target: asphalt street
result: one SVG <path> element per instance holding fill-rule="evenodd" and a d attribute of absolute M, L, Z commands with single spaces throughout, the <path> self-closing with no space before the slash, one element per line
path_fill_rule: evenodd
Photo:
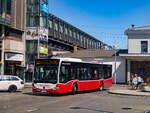
<path fill-rule="evenodd" d="M 36 94 L 36 95 L 32 93 L 30 88 L 28 88 L 23 90 L 23 92 L 10 93 L 8 92 L 0 92 L 0 113 L 145 113 L 146 111 L 150 111 L 150 104 L 149 106 L 150 101 L 150 97 L 129 96 L 121 95 L 109 94 L 107 91 L 109 90 L 101 91 L 88 91 L 79 93 L 75 95 L 68 94 L 58 95 L 50 95 L 46 93 L 40 94 Z"/>

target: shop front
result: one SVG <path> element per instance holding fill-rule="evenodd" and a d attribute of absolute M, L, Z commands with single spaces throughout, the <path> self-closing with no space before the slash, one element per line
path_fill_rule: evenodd
<path fill-rule="evenodd" d="M 24 74 L 24 70 L 25 68 L 22 64 L 23 60 L 24 62 L 24 58 L 23 54 L 13 53 L 5 53 L 4 69 L 4 74 L 7 75 L 16 75 L 23 79 L 24 77 L 23 78 Z"/>
<path fill-rule="evenodd" d="M 125 58 L 126 60 L 126 79 L 128 83 L 131 83 L 132 78 L 136 73 L 139 77 L 140 75 L 144 80 L 145 82 L 147 78 L 150 77 L 150 55 L 148 54 L 127 54 L 125 55 L 121 54 L 120 56 Z"/>
<path fill-rule="evenodd" d="M 136 74 L 140 76 L 145 80 L 149 77 L 150 77 L 150 61 L 131 61 L 131 75 L 132 75 Z"/>

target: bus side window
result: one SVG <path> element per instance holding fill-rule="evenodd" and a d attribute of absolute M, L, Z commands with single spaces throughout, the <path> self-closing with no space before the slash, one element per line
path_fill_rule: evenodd
<path fill-rule="evenodd" d="M 104 69 L 104 79 L 106 79 L 110 78 L 110 75 L 111 77 L 109 70 L 111 69 L 107 67 L 109 66 L 104 66 L 103 71 Z"/>
<path fill-rule="evenodd" d="M 68 69 L 67 71 L 66 66 L 62 66 L 60 72 L 60 81 L 61 83 L 65 83 L 67 81 L 66 78 L 66 74 L 68 73 Z"/>
<path fill-rule="evenodd" d="M 80 68 L 77 68 L 77 70 L 76 79 L 80 80 Z"/>
<path fill-rule="evenodd" d="M 87 68 L 84 68 L 84 80 L 87 80 Z"/>
<path fill-rule="evenodd" d="M 71 80 L 72 80 L 76 79 L 77 71 L 75 67 L 72 67 L 71 70 Z"/>
<path fill-rule="evenodd" d="M 79 71 L 79 80 L 83 80 L 83 73 L 81 68 Z"/>
<path fill-rule="evenodd" d="M 104 67 L 100 66 L 99 71 L 99 79 L 105 78 L 104 77 L 104 75 L 103 68 Z"/>
<path fill-rule="evenodd" d="M 88 67 L 87 74 L 87 80 L 91 80 L 92 79 L 91 68 Z"/>
<path fill-rule="evenodd" d="M 83 68 L 78 68 L 79 74 L 78 72 L 79 76 L 79 80 L 84 80 L 84 72 Z"/>
<path fill-rule="evenodd" d="M 95 80 L 95 72 L 94 74 L 95 70 L 92 66 L 92 78 L 90 79 Z"/>

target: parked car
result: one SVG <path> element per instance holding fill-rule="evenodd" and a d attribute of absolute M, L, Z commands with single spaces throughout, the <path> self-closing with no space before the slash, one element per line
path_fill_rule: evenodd
<path fill-rule="evenodd" d="M 22 90 L 24 88 L 24 84 L 23 80 L 18 77 L 19 76 L 5 75 L 0 75 L 0 91 L 4 91 L 15 92 L 18 90 Z"/>

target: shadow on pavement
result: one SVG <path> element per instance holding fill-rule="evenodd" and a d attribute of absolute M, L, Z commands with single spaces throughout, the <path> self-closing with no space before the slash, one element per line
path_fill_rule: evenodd
<path fill-rule="evenodd" d="M 54 96 L 58 97 L 61 96 L 65 96 L 72 95 L 72 93 L 61 93 L 63 94 L 55 93 L 41 92 L 36 92 L 38 93 L 32 92 L 24 92 L 26 93 L 22 93 L 26 95 L 39 96 Z M 100 93 L 104 91 L 108 91 L 106 90 L 108 89 L 104 89 L 103 91 L 95 90 L 81 91 L 76 93 L 75 95 L 79 95 L 86 94 L 94 92 L 100 92 Z"/>
<path fill-rule="evenodd" d="M 102 113 L 113 113 L 113 112 L 101 110 L 94 109 L 83 107 L 70 107 L 70 109 L 78 110 L 82 110 L 81 109 L 92 111 L 90 112 L 94 111 Z"/>
<path fill-rule="evenodd" d="M 0 91 L 0 93 L 4 94 L 5 93 L 11 94 L 12 92 L 12 94 L 15 93 L 22 93 L 22 91 L 11 92 L 7 91 Z"/>

